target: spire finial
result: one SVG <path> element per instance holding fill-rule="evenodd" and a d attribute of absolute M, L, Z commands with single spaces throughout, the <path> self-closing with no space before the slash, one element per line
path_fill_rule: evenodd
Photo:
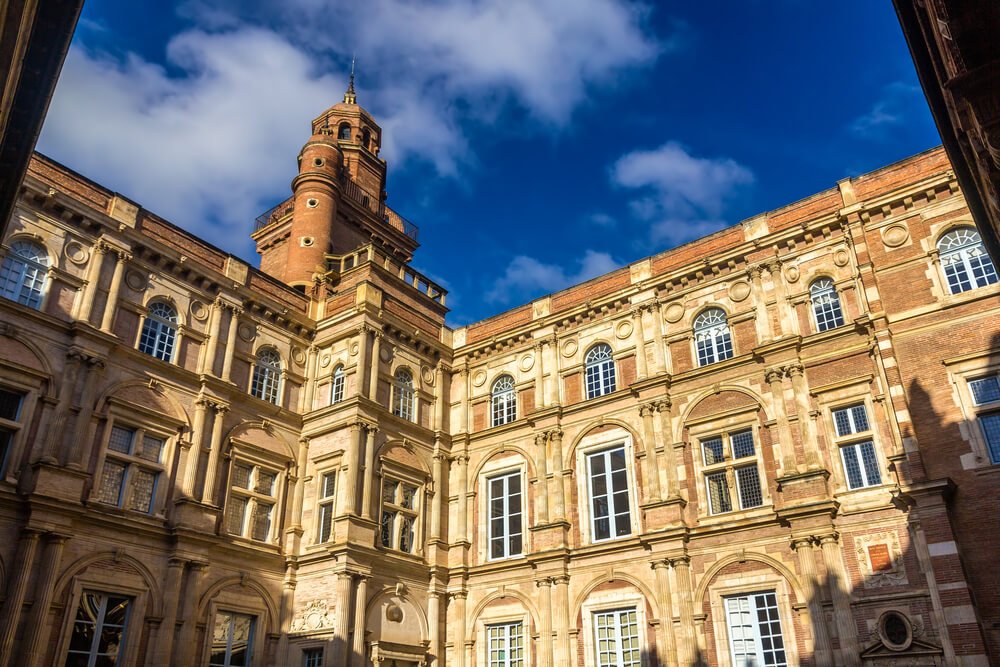
<path fill-rule="evenodd" d="M 344 97 L 344 102 L 350 104 L 356 104 L 356 97 L 354 84 L 355 80 L 355 59 L 353 55 L 348 87 Z"/>

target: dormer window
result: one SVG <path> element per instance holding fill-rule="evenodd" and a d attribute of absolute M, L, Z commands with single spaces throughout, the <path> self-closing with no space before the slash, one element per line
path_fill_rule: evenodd
<path fill-rule="evenodd" d="M 338 140 L 351 140 L 351 126 L 346 122 L 340 124 L 338 130 Z"/>

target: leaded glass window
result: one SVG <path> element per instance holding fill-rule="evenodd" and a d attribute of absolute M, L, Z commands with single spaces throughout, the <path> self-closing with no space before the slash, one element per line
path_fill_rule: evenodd
<path fill-rule="evenodd" d="M 733 354 L 732 339 L 725 312 L 719 308 L 709 308 L 700 313 L 695 319 L 693 329 L 699 367 L 731 358 Z"/>
<path fill-rule="evenodd" d="M 419 488 L 413 484 L 389 478 L 383 480 L 382 499 L 382 511 L 380 523 L 380 540 L 383 547 L 409 553 L 415 552 L 417 540 L 417 529 Z"/>
<path fill-rule="evenodd" d="M 616 376 L 615 365 L 611 348 L 608 344 L 600 343 L 590 348 L 585 357 L 585 379 L 587 398 L 591 399 L 616 391 Z"/>
<path fill-rule="evenodd" d="M 508 375 L 503 375 L 494 382 L 491 393 L 491 425 L 495 427 L 512 422 L 516 419 L 516 396 L 513 378 Z"/>
<path fill-rule="evenodd" d="M 277 500 L 277 483 L 279 476 L 277 471 L 245 461 L 233 461 L 230 471 L 230 485 L 225 514 L 226 531 L 230 534 L 262 542 L 270 542 L 272 538 L 274 517 Z"/>
<path fill-rule="evenodd" d="M 35 309 L 39 309 L 43 298 L 49 261 L 46 251 L 41 245 L 27 240 L 18 240 L 11 243 L 10 249 L 0 265 L 0 296 L 17 302 Z"/>
<path fill-rule="evenodd" d="M 164 438 L 141 429 L 131 428 L 115 424 L 109 433 L 104 462 L 94 492 L 94 499 L 98 502 L 147 514 L 153 512 L 158 483 L 163 469 L 161 462 L 166 443 Z"/>
<path fill-rule="evenodd" d="M 844 320 L 839 294 L 837 292 L 831 279 L 824 277 L 813 282 L 810 287 L 810 296 L 817 329 L 820 332 L 843 326 Z"/>
<path fill-rule="evenodd" d="M 255 397 L 275 404 L 279 403 L 282 368 L 280 354 L 272 348 L 262 348 L 257 354 L 251 384 L 251 394 Z"/>
<path fill-rule="evenodd" d="M 178 322 L 177 311 L 170 305 L 163 302 L 153 302 L 148 307 L 139 342 L 139 350 L 154 357 L 168 362 L 172 361 L 174 355 L 176 334 Z"/>
<path fill-rule="evenodd" d="M 701 439 L 704 478 L 709 514 L 719 514 L 729 512 L 735 509 L 749 509 L 763 505 L 764 500 L 757 459 L 757 453 L 753 430 L 747 428 Z"/>
<path fill-rule="evenodd" d="M 957 294 L 997 282 L 998 276 L 991 259 L 985 249 L 979 232 L 972 227 L 961 227 L 944 234 L 937 244 L 940 260 L 951 294 Z"/>

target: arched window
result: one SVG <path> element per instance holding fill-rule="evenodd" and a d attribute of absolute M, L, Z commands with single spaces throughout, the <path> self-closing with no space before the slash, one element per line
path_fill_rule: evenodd
<path fill-rule="evenodd" d="M 414 420 L 414 390 L 412 373 L 405 369 L 399 369 L 396 373 L 394 379 L 392 411 L 394 415 L 410 421 Z"/>
<path fill-rule="evenodd" d="M 371 131 L 367 128 L 363 128 L 361 136 L 362 138 L 362 145 L 367 149 L 371 149 Z"/>
<path fill-rule="evenodd" d="M 40 309 L 49 261 L 47 253 L 41 245 L 30 241 L 19 240 L 11 243 L 10 250 L 0 266 L 0 293 L 4 297 L 35 309 Z"/>
<path fill-rule="evenodd" d="M 281 359 L 279 353 L 272 348 L 261 348 L 257 354 L 251 384 L 251 394 L 257 398 L 276 404 L 279 402 L 281 377 Z"/>
<path fill-rule="evenodd" d="M 503 375 L 494 382 L 491 392 L 491 404 L 492 426 L 497 426 L 513 422 L 516 418 L 516 396 L 513 378 L 508 375 Z"/>
<path fill-rule="evenodd" d="M 699 367 L 705 365 L 731 358 L 733 354 L 732 340 L 726 314 L 721 308 L 710 308 L 697 315 L 693 325 Z"/>
<path fill-rule="evenodd" d="M 613 360 L 611 346 L 602 343 L 594 346 L 588 351 L 585 357 L 585 381 L 588 400 L 616 391 L 615 365 Z"/>
<path fill-rule="evenodd" d="M 839 327 L 844 325 L 844 319 L 839 296 L 834 287 L 833 281 L 829 278 L 825 277 L 815 280 L 810 286 L 810 296 L 817 329 L 820 332 Z"/>
<path fill-rule="evenodd" d="M 999 278 L 992 262 L 983 245 L 980 234 L 973 227 L 962 227 L 951 231 L 941 237 L 937 244 L 940 255 L 940 259 L 951 294 L 956 294 L 995 283 Z"/>
<path fill-rule="evenodd" d="M 176 334 L 178 319 L 176 310 L 169 304 L 162 302 L 153 302 L 148 306 L 146 319 L 140 337 L 138 349 L 142 352 L 168 362 L 172 360 L 174 353 Z"/>
<path fill-rule="evenodd" d="M 343 140 L 351 140 L 351 127 L 347 122 L 339 124 L 338 135 L 338 139 Z"/>
<path fill-rule="evenodd" d="M 343 401 L 344 395 L 345 375 L 343 366 L 338 365 L 335 369 L 332 375 L 330 401 L 333 404 Z"/>

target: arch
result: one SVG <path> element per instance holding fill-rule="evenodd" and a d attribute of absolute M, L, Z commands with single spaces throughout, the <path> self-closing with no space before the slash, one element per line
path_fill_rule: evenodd
<path fill-rule="evenodd" d="M 24 347 L 37 363 L 37 369 L 48 379 L 46 396 L 54 396 L 52 382 L 54 375 L 51 365 L 48 360 L 48 356 L 44 353 L 37 343 L 27 336 L 18 336 L 16 330 L 7 330 L 0 327 L 0 337 L 7 338 L 15 344 Z"/>
<path fill-rule="evenodd" d="M 0 272 L 0 294 L 9 299 L 36 310 L 41 308 L 47 292 L 49 270 L 54 264 L 47 248 L 39 239 L 23 237 L 9 241 L 9 249 L 2 261 L 2 272 Z"/>
<path fill-rule="evenodd" d="M 201 619 L 207 611 L 208 604 L 225 589 L 231 586 L 235 586 L 252 590 L 262 599 L 268 615 L 267 624 L 269 633 L 275 631 L 278 618 L 277 606 L 271 598 L 267 588 L 261 583 L 251 576 L 228 576 L 220 579 L 207 588 L 198 602 L 196 618 Z"/>
<path fill-rule="evenodd" d="M 591 399 L 615 392 L 617 388 L 617 371 L 614 358 L 614 349 L 609 343 L 598 341 L 590 345 L 584 355 L 583 363 L 584 367 L 584 381 L 586 398 Z"/>
<path fill-rule="evenodd" d="M 494 427 L 510 423 L 517 420 L 517 396 L 514 377 L 510 373 L 504 372 L 495 378 L 490 387 L 490 426 Z"/>
<path fill-rule="evenodd" d="M 183 317 L 184 309 L 179 306 L 175 297 L 170 294 L 160 292 L 149 295 L 145 300 L 143 307 L 147 310 L 147 314 L 144 317 L 148 316 L 148 310 L 156 302 L 164 303 L 173 308 L 177 326 L 184 326 L 186 323 Z"/>
<path fill-rule="evenodd" d="M 564 449 L 564 459 L 563 464 L 564 468 L 571 467 L 580 443 L 592 430 L 606 426 L 613 426 L 620 427 L 628 433 L 632 439 L 634 451 L 643 451 L 643 440 L 632 426 L 624 421 L 616 418 L 601 417 L 595 421 L 584 425 L 581 430 L 572 440 L 570 446 Z"/>
<path fill-rule="evenodd" d="M 507 598 L 513 598 L 522 604 L 529 615 L 533 624 L 536 628 L 540 628 L 540 620 L 538 611 L 530 598 L 518 590 L 513 589 L 509 590 L 497 590 L 487 594 L 480 600 L 467 617 L 471 619 L 468 623 L 465 636 L 470 637 L 475 636 L 475 628 L 482 614 L 491 603 Z"/>
<path fill-rule="evenodd" d="M 350 140 L 352 136 L 352 130 L 351 126 L 348 122 L 344 121 L 338 125 L 338 131 L 337 136 L 338 140 Z"/>
<path fill-rule="evenodd" d="M 529 477 L 535 477 L 535 467 L 533 457 L 529 455 L 527 451 L 519 445 L 502 444 L 493 450 L 478 463 L 476 467 L 469 476 L 467 492 L 476 492 L 478 489 L 478 480 L 480 477 L 483 469 L 490 461 L 498 456 L 513 453 L 519 454 L 523 458 L 526 463 L 526 469 Z"/>
<path fill-rule="evenodd" d="M 618 571 L 612 568 L 609 572 L 605 572 L 593 578 L 588 584 L 583 587 L 574 601 L 570 623 L 572 624 L 576 618 L 580 616 L 584 604 L 595 589 L 600 585 L 616 581 L 621 581 L 632 585 L 645 599 L 650 608 L 656 613 L 657 617 L 662 619 L 663 615 L 660 606 L 648 585 L 640 579 L 628 573 Z"/>
<path fill-rule="evenodd" d="M 261 447 L 265 447 L 259 438 L 252 437 L 251 433 L 257 431 L 264 433 L 269 440 L 277 442 L 284 447 L 285 453 L 291 461 L 297 460 L 297 447 L 287 438 L 279 434 L 282 433 L 270 423 L 264 420 L 242 422 L 234 426 L 224 438 L 227 451 L 231 446 L 232 439 L 242 439 Z"/>
<path fill-rule="evenodd" d="M 415 610 L 420 628 L 421 638 L 426 641 L 429 637 L 429 623 L 422 605 L 418 604 L 412 597 L 407 590 L 399 591 L 398 587 L 394 588 L 386 586 L 380 590 L 369 599 L 365 607 L 365 613 L 366 629 L 368 619 L 377 606 L 382 600 L 396 597 L 407 603 Z"/>
<path fill-rule="evenodd" d="M 363 147 L 370 150 L 372 146 L 371 137 L 372 137 L 371 132 L 367 127 L 363 127 L 361 134 L 361 142 Z"/>
<path fill-rule="evenodd" d="M 376 446 L 375 455 L 376 460 L 382 456 L 387 456 L 392 449 L 398 448 L 407 452 L 409 456 L 416 460 L 419 465 L 419 469 L 428 476 L 432 475 L 430 467 L 426 462 L 420 452 L 412 444 L 405 440 L 387 440 L 377 447 Z M 403 465 L 408 465 L 404 462 Z"/>
<path fill-rule="evenodd" d="M 179 310 L 172 299 L 157 296 L 151 298 L 146 305 L 147 311 L 143 319 L 137 347 L 139 351 L 169 363 L 173 363 L 178 353 L 178 333 L 182 324 Z"/>
<path fill-rule="evenodd" d="M 54 600 L 63 600 L 75 577 L 93 565 L 105 561 L 116 563 L 124 562 L 134 569 L 146 586 L 150 596 L 150 607 L 147 611 L 147 616 L 162 616 L 162 593 L 159 587 L 158 581 L 144 563 L 136 558 L 124 552 L 105 551 L 91 554 L 81 557 L 68 566 L 58 578 L 54 587 Z"/>
<path fill-rule="evenodd" d="M 272 345 L 262 345 L 257 350 L 254 360 L 250 386 L 250 394 L 257 398 L 277 405 L 281 404 L 283 364 L 281 356 L 277 349 Z"/>
<path fill-rule="evenodd" d="M 766 419 L 771 419 L 765 407 L 766 404 L 762 396 L 751 389 L 742 386 L 725 384 L 712 387 L 704 390 L 698 394 L 688 403 L 680 417 L 680 422 L 682 425 L 687 422 L 691 414 L 696 406 L 708 397 L 728 391 L 732 391 L 744 394 L 756 402 L 760 409 L 764 411 Z"/>
<path fill-rule="evenodd" d="M 99 397 L 95 405 L 98 413 L 105 414 L 109 400 L 123 394 L 129 389 L 135 396 L 135 398 L 121 396 L 121 400 L 140 405 L 147 405 L 151 404 L 159 408 L 166 415 L 182 422 L 190 429 L 191 421 L 187 412 L 181 403 L 173 394 L 166 385 L 158 385 L 163 387 L 163 391 L 159 392 L 151 388 L 149 382 L 135 379 L 131 379 L 109 385 Z M 141 403 L 134 399 L 145 396 L 149 403 Z M 162 404 L 163 400 L 167 403 L 166 407 Z M 172 411 L 167 411 L 168 406 Z"/>
<path fill-rule="evenodd" d="M 824 331 L 839 327 L 844 325 L 843 309 L 839 293 L 836 288 L 834 279 L 826 274 L 821 274 L 813 278 L 809 284 L 810 304 L 814 322 L 818 331 Z"/>
<path fill-rule="evenodd" d="M 45 243 L 45 239 L 39 234 L 26 231 L 21 231 L 11 234 L 6 240 L 6 246 L 11 247 L 18 242 L 28 243 L 42 248 L 47 267 L 58 267 L 58 255 L 52 251 L 48 244 Z"/>
<path fill-rule="evenodd" d="M 746 552 L 739 554 L 731 554 L 720 559 L 711 565 L 702 576 L 694 592 L 695 605 L 703 605 L 709 586 L 720 571 L 730 564 L 746 561 L 752 561 L 759 562 L 770 567 L 780 574 L 787 582 L 798 602 L 805 602 L 807 598 L 800 583 L 791 570 L 781 562 L 767 555 L 755 552 Z"/>
<path fill-rule="evenodd" d="M 992 260 L 986 251 L 981 235 L 974 225 L 954 225 L 939 235 L 935 242 L 935 247 L 938 253 L 938 261 L 944 274 L 946 284 L 950 295 L 958 294 L 998 282 L 998 275 Z"/>

